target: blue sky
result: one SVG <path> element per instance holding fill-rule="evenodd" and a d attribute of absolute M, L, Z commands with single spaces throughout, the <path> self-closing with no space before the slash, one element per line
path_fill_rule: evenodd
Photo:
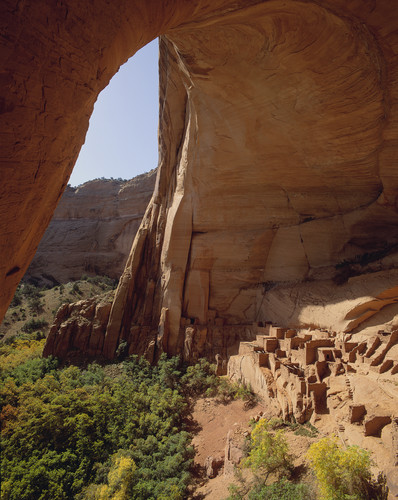
<path fill-rule="evenodd" d="M 101 92 L 95 105 L 87 135 L 69 182 L 72 186 L 76 186 L 89 180 L 100 177 L 129 179 L 141 173 L 146 172 L 157 166 L 158 158 L 157 138 L 158 120 L 158 41 L 154 40 L 133 56 L 119 71 L 112 79 L 107 87 Z"/>

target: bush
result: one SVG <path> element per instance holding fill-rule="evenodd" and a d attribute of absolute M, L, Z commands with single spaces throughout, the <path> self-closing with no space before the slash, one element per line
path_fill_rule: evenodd
<path fill-rule="evenodd" d="M 198 396 L 206 392 L 206 395 L 211 396 L 217 394 L 217 391 L 220 384 L 220 380 L 215 373 L 215 365 L 211 364 L 205 359 L 201 359 L 194 365 L 188 366 L 185 374 L 182 378 L 181 381 L 187 394 L 192 396 L 194 395 Z"/>
<path fill-rule="evenodd" d="M 33 296 L 29 298 L 28 304 L 29 308 L 32 313 L 42 313 L 44 309 L 44 305 L 39 296 Z"/>
<path fill-rule="evenodd" d="M 218 394 L 223 402 L 226 403 L 230 402 L 232 400 L 242 399 L 245 403 L 246 409 L 254 407 L 258 401 L 258 397 L 253 391 L 250 385 L 246 385 L 245 383 L 239 383 L 235 382 L 231 383 L 228 379 L 222 378 L 219 383 L 218 388 Z"/>
<path fill-rule="evenodd" d="M 270 473 L 276 473 L 279 475 L 285 475 L 290 473 L 293 467 L 292 458 L 288 452 L 288 446 L 282 430 L 277 430 L 271 433 L 269 422 L 265 419 L 261 419 L 254 428 L 251 435 L 251 450 L 248 456 L 242 463 L 242 467 L 249 467 L 256 475 L 260 474 L 265 483 Z"/>
<path fill-rule="evenodd" d="M 32 332 L 48 326 L 48 322 L 46 320 L 42 319 L 31 319 L 31 320 L 24 324 L 21 328 L 23 332 L 30 333 Z"/>
<path fill-rule="evenodd" d="M 309 497 L 309 489 L 307 485 L 303 483 L 295 484 L 283 478 L 281 480 L 270 485 L 257 485 L 248 493 L 248 500 L 265 500 L 263 499 L 272 500 L 307 500 Z"/>
<path fill-rule="evenodd" d="M 198 396 L 204 394 L 209 397 L 219 397 L 223 403 L 227 403 L 235 399 L 241 399 L 247 402 L 249 407 L 255 405 L 257 401 L 257 397 L 253 392 L 250 386 L 238 383 L 231 383 L 228 379 L 219 377 L 215 374 L 216 366 L 205 359 L 201 359 L 194 365 L 188 366 L 185 374 L 181 380 L 184 390 L 189 396 Z"/>
<path fill-rule="evenodd" d="M 254 480 L 244 480 L 242 475 L 238 473 L 240 485 L 230 485 L 229 490 L 230 494 L 227 500 L 306 500 L 311 497 L 309 487 L 303 483 L 294 483 L 288 480 L 285 476 L 291 476 L 293 469 L 293 458 L 289 453 L 288 446 L 282 428 L 287 426 L 282 419 L 273 418 L 269 420 L 261 419 L 257 424 L 253 422 L 254 428 L 250 437 L 250 444 L 248 456 L 241 463 L 241 467 L 250 468 L 254 476 Z M 271 484 L 266 484 L 271 474 L 278 480 Z"/>
<path fill-rule="evenodd" d="M 286 421 L 280 418 L 273 417 L 268 421 L 270 428 L 275 429 L 280 428 L 284 428 L 288 427 L 293 431 L 295 435 L 299 435 L 307 437 L 316 437 L 318 434 L 318 430 L 309 422 L 305 422 L 304 424 L 300 424 L 296 422 L 292 422 Z"/>
<path fill-rule="evenodd" d="M 115 280 L 106 276 L 96 276 L 92 277 L 87 277 L 86 281 L 95 285 L 99 287 L 103 290 L 109 289 L 107 290 L 115 289 L 118 283 L 118 280 Z"/>
<path fill-rule="evenodd" d="M 22 295 L 23 295 L 28 298 L 39 297 L 39 299 L 43 295 L 40 288 L 35 286 L 35 285 L 27 283 L 25 283 L 22 288 L 21 291 Z"/>
<path fill-rule="evenodd" d="M 370 469 L 371 465 L 370 453 L 367 451 L 356 446 L 349 446 L 344 450 L 339 444 L 336 436 L 324 438 L 317 442 L 312 444 L 308 451 L 307 455 L 318 482 L 322 500 L 353 500 L 380 499 L 387 498 L 385 488 L 385 482 L 381 476 L 377 481 L 372 481 Z"/>
<path fill-rule="evenodd" d="M 123 340 L 119 343 L 119 344 L 116 350 L 116 356 L 118 359 L 122 359 L 126 354 L 127 353 L 128 347 L 127 341 Z"/>
<path fill-rule="evenodd" d="M 18 286 L 10 305 L 11 307 L 15 307 L 22 304 L 22 292 L 20 286 Z"/>

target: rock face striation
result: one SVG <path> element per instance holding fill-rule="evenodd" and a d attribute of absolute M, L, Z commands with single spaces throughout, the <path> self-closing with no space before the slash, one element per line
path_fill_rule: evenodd
<path fill-rule="evenodd" d="M 254 335 L 247 324 L 270 321 L 292 328 L 307 326 L 354 332 L 367 325 L 376 331 L 380 323 L 390 331 L 397 325 L 396 306 L 398 172 L 395 167 L 398 107 L 398 58 L 397 19 L 394 6 L 388 1 L 273 1 L 238 4 L 217 12 L 169 28 L 160 40 L 160 161 L 155 191 L 136 236 L 109 315 L 101 355 L 112 359 L 121 343 L 130 351 L 156 357 L 161 351 L 183 355 L 188 361 L 200 356 L 227 358 L 238 351 L 240 341 Z"/>
<path fill-rule="evenodd" d="M 156 169 L 150 172 L 136 177 L 128 181 L 106 180 L 97 179 L 83 184 L 75 188 L 67 187 L 48 228 L 24 277 L 39 282 L 62 283 L 79 278 L 84 274 L 106 275 L 118 279 L 122 272 L 134 238 L 152 194 L 156 177 Z"/>
<path fill-rule="evenodd" d="M 0 317 L 4 316 L 18 283 L 25 273 L 65 188 L 85 137 L 96 98 L 124 62 L 148 42 L 176 26 L 223 13 L 231 9 L 230 0 L 199 0 L 195 5 L 179 0 L 168 1 L 100 0 L 93 5 L 76 0 L 55 2 L 19 2 L 15 0 L 4 0 L 0 6 L 0 13 L 2 36 L 0 42 L 1 65 L 0 88 L 0 141 L 1 145 L 0 192 Z M 246 0 L 237 0 L 232 8 L 251 3 Z"/>
<path fill-rule="evenodd" d="M 282 326 L 300 327 L 305 294 L 307 304 L 321 302 L 326 306 L 311 314 L 305 322 L 323 327 L 332 294 L 346 279 L 345 296 L 337 301 L 362 301 L 383 292 L 383 283 L 372 286 L 368 275 L 397 266 L 398 221 L 396 180 L 391 152 L 397 144 L 389 138 L 395 134 L 396 57 L 390 50 L 398 42 L 392 34 L 397 18 L 388 29 L 388 2 L 376 2 L 366 9 L 352 2 L 337 5 L 271 1 L 240 9 L 197 25 L 172 29 L 161 40 L 161 157 L 158 187 L 138 233 L 111 312 L 104 345 L 105 355 L 111 358 L 121 340 L 133 346 L 143 327 L 151 327 L 157 347 L 173 354 L 186 352 L 188 345 L 196 345 L 196 353 L 229 356 L 235 342 L 216 343 L 215 338 L 226 339 L 228 329 L 261 321 L 274 321 L 284 302 L 275 307 L 275 295 L 291 295 L 300 283 L 308 287 L 296 299 Z M 327 326 L 337 330 L 348 311 L 340 312 Z M 233 339 L 243 338 L 246 330 L 242 327 Z M 356 265 L 363 280 L 354 278 Z M 394 287 L 389 280 L 384 290 Z"/>
<path fill-rule="evenodd" d="M 192 359 L 201 355 L 228 357 L 238 352 L 239 342 L 254 334 L 246 325 L 269 321 L 291 328 L 305 325 L 343 331 L 349 321 L 353 333 L 366 322 L 374 329 L 381 320 L 390 332 L 396 324 L 396 282 L 392 282 L 397 268 L 398 172 L 395 165 L 398 151 L 398 22 L 395 3 L 384 0 L 237 0 L 198 1 L 193 4 L 176 0 L 168 2 L 100 1 L 94 13 L 86 3 L 15 3 L 10 0 L 3 3 L 5 30 L 4 97 L 1 101 L 5 164 L 1 170 L 0 245 L 4 308 L 27 265 L 62 193 L 84 137 L 95 98 L 123 62 L 145 43 L 160 34 L 160 159 L 155 190 L 138 231 L 109 314 L 101 350 L 104 358 L 113 358 L 122 343 L 131 352 L 146 353 L 154 358 L 162 351 Z"/>
<path fill-rule="evenodd" d="M 44 356 L 47 356 L 56 351 L 61 359 L 73 359 L 73 354 L 84 352 L 86 359 L 94 358 L 99 359 L 103 350 L 104 334 L 112 303 L 113 293 L 108 293 L 99 297 L 95 297 L 77 302 L 72 304 L 63 304 L 59 309 L 56 315 L 47 340 L 44 351 Z"/>

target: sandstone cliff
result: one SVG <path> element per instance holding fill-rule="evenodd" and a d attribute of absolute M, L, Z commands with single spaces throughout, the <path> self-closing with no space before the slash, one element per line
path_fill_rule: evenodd
<path fill-rule="evenodd" d="M 56 283 L 79 279 L 84 274 L 106 275 L 118 279 L 122 272 L 134 238 L 153 192 L 156 175 L 156 169 L 128 181 L 106 180 L 99 179 L 87 182 L 75 188 L 67 187 L 25 277 L 34 281 Z"/>
<path fill-rule="evenodd" d="M 107 322 L 102 354 L 111 359 L 122 342 L 128 344 L 130 352 L 160 352 L 230 356 L 250 331 L 247 325 L 270 320 L 283 322 L 281 326 L 299 326 L 303 323 L 342 330 L 376 310 L 376 316 L 394 307 L 396 283 L 392 283 L 397 262 L 397 158 L 398 54 L 396 5 L 386 0 L 220 1 L 187 3 L 177 0 L 169 2 L 99 2 L 94 13 L 85 4 L 74 2 L 53 5 L 8 2 L 4 6 L 6 64 L 3 73 L 6 97 L 2 102 L 6 168 L 2 168 L 1 245 L 4 287 L 0 288 L 6 303 L 29 261 L 53 209 L 61 195 L 83 139 L 94 100 L 122 62 L 147 41 L 161 34 L 160 75 L 160 164 L 155 191 L 133 245 Z M 290 299 L 288 315 L 284 310 L 286 297 Z M 341 308 L 333 308 L 339 301 L 348 302 Z M 397 320 L 391 314 L 391 329 Z"/>
<path fill-rule="evenodd" d="M 239 9 L 203 22 L 170 30 L 161 40 L 160 74 L 161 78 L 160 159 L 159 183 L 137 236 L 111 311 L 104 344 L 104 355 L 111 358 L 121 340 L 132 346 L 142 345 L 143 328 L 153 330 L 147 341 L 171 353 L 183 353 L 187 345 L 193 345 L 198 354 L 229 356 L 252 322 L 277 321 L 283 326 L 299 327 L 303 324 L 343 331 L 350 311 L 365 302 L 372 302 L 395 287 L 394 276 L 389 270 L 380 280 L 368 276 L 397 266 L 397 180 L 392 153 L 396 150 L 397 44 L 394 34 L 398 21 L 389 2 L 375 2 L 364 7 L 363 2 L 287 2 L 270 1 Z M 242 327 L 229 339 L 228 328 Z M 396 324 L 395 310 L 390 319 Z M 190 324 L 199 325 L 193 333 Z"/>
<path fill-rule="evenodd" d="M 119 353 L 139 353 L 154 361 L 161 351 L 182 355 L 185 360 L 216 356 L 222 370 L 225 359 L 237 354 L 242 340 L 254 340 L 262 323 L 277 322 L 282 327 L 328 329 L 325 350 L 314 354 L 313 338 L 291 341 L 289 335 L 258 340 L 266 355 L 271 343 L 266 369 L 282 382 L 274 393 L 282 409 L 323 413 L 332 420 L 342 394 L 352 400 L 351 424 L 363 420 L 369 438 L 377 434 L 396 447 L 396 416 L 375 405 L 364 406 L 371 415 L 359 415 L 371 388 L 373 400 L 389 385 L 372 382 L 387 371 L 389 380 L 396 382 L 398 199 L 398 20 L 396 2 L 388 0 L 227 0 L 170 1 L 98 0 L 94 6 L 85 2 L 22 2 L 7 0 L 1 4 L 0 20 L 3 26 L 0 119 L 3 164 L 0 170 L 0 226 L 1 312 L 5 310 L 19 281 L 24 273 L 66 185 L 83 140 L 96 97 L 124 61 L 150 40 L 160 35 L 160 160 L 155 189 L 133 244 L 112 305 L 84 302 L 60 310 L 44 352 L 65 357 L 87 353 L 111 359 Z M 354 370 L 356 387 L 344 387 Z M 396 390 L 386 396 L 395 403 Z M 382 435 L 387 426 L 392 439 Z M 301 357 L 308 351 L 313 359 Z"/>
<path fill-rule="evenodd" d="M 1 157 L 0 180 L 0 274 L 2 282 L 0 289 L 0 317 L 4 316 L 18 283 L 25 273 L 66 186 L 84 140 L 95 101 L 98 95 L 123 63 L 144 45 L 172 27 L 222 13 L 230 10 L 230 0 L 196 1 L 194 9 L 191 3 L 180 0 L 163 1 L 99 0 L 94 5 L 76 0 L 62 2 L 3 0 L 0 5 L 0 21 L 2 32 L 0 43 L 1 70 L 0 83 L 0 129 Z M 234 6 L 252 3 L 252 0 L 238 0 Z"/>

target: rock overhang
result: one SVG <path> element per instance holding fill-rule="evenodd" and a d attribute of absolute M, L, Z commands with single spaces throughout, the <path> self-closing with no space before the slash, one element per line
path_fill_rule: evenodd
<path fill-rule="evenodd" d="M 268 319 L 272 313 L 264 296 L 271 287 L 333 276 L 334 266 L 362 254 L 395 247 L 397 176 L 394 167 L 396 128 L 397 69 L 394 8 L 387 2 L 380 1 L 365 5 L 361 2 L 272 2 L 218 2 L 212 6 L 198 4 L 196 12 L 175 2 L 167 7 L 151 1 L 146 7 L 119 2 L 120 14 L 109 12 L 110 26 L 97 18 L 93 23 L 103 30 L 82 38 L 88 49 L 77 71 L 70 72 L 78 83 L 70 95 L 77 97 L 56 123 L 68 123 L 69 130 L 36 121 L 35 134 L 42 133 L 41 147 L 27 160 L 17 147 L 21 169 L 22 188 L 15 200 L 25 198 L 19 218 L 7 216 L 16 222 L 4 260 L 10 269 L 19 269 L 6 278 L 15 285 L 37 243 L 39 227 L 45 225 L 74 162 L 95 96 L 123 60 L 137 48 L 155 35 L 165 33 L 161 45 L 160 167 L 157 186 L 119 288 L 109 321 L 105 349 L 111 357 L 120 339 L 129 338 L 133 329 L 143 327 L 156 331 L 162 310 L 168 310 L 169 339 L 165 346 L 173 353 L 183 348 L 182 317 L 204 324 L 216 316 L 233 325 Z M 34 75 L 31 83 L 46 90 L 35 98 L 41 115 L 51 115 L 60 104 L 59 93 Z M 71 4 L 66 21 L 56 21 L 69 41 L 89 12 Z M 64 70 L 51 63 L 40 72 L 57 76 L 56 82 L 62 88 Z M 72 121 L 84 115 L 83 125 L 73 128 Z M 37 138 L 26 135 L 26 141 L 32 148 Z M 6 185 L 15 190 L 15 174 Z M 9 249 L 17 247 L 17 242 L 23 242 L 11 256 Z M 77 64 L 74 55 L 66 61 Z M 47 30 L 39 22 L 40 34 Z M 57 173 L 50 165 L 60 165 Z M 57 141 L 50 139 L 57 132 Z"/>

